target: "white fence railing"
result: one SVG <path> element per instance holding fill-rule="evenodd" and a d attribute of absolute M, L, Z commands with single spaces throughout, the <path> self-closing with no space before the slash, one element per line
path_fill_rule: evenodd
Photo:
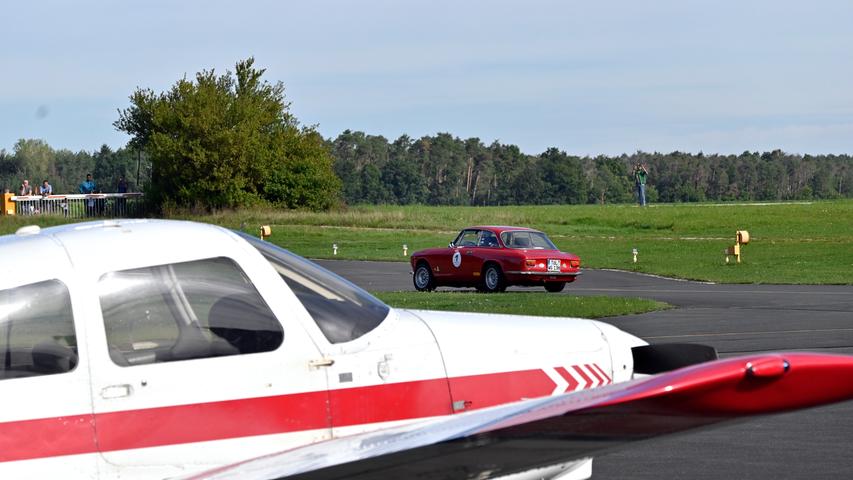
<path fill-rule="evenodd" d="M 33 196 L 15 196 L 11 198 L 15 205 L 15 214 L 23 216 L 30 215 L 52 215 L 73 218 L 101 217 L 116 218 L 142 217 L 145 213 L 143 193 L 107 193 L 105 194 L 84 194 Z"/>

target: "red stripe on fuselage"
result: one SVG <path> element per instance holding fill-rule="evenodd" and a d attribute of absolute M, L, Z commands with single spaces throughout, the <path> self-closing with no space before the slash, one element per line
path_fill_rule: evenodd
<path fill-rule="evenodd" d="M 568 392 L 574 391 L 579 384 L 577 380 L 571 375 L 565 367 L 556 367 L 556 372 L 568 382 L 568 386 L 567 386 L 565 391 Z"/>
<path fill-rule="evenodd" d="M 593 381 L 585 372 L 581 366 L 576 365 L 572 367 L 575 372 L 579 374 L 582 378 L 584 382 L 582 385 L 583 390 L 584 389 L 588 388 L 592 385 Z"/>
<path fill-rule="evenodd" d="M 328 398 L 334 427 L 341 427 L 452 414 L 452 401 L 464 401 L 466 410 L 482 408 L 527 398 L 549 395 L 555 386 L 543 370 L 530 370 L 427 380 L 295 394 L 102 413 L 98 414 L 16 421 L 0 423 L 0 461 L 20 460 L 97 452 L 92 422 L 94 417 L 101 451 L 113 451 L 329 428 L 329 412 L 326 408 Z"/>
<path fill-rule="evenodd" d="M 605 383 L 604 379 L 592 364 L 585 364 L 585 366 L 590 373 L 595 377 L 595 381 L 597 381 L 598 385 L 604 385 Z"/>
<path fill-rule="evenodd" d="M 327 392 L 310 392 L 277 396 L 253 398 L 136 410 L 101 413 L 95 415 L 99 443 L 101 451 L 110 451 L 235 438 L 241 437 L 328 428 L 328 413 L 326 408 Z"/>
<path fill-rule="evenodd" d="M 0 462 L 85 453 L 97 451 L 94 436 L 93 415 L 74 415 L 48 418 L 0 423 Z"/>
<path fill-rule="evenodd" d="M 520 371 L 458 377 L 449 378 L 450 389 L 454 402 L 465 402 L 465 410 L 482 408 L 520 400 L 524 398 L 532 398 L 550 395 L 555 388 L 554 383 L 542 369 Z"/>
<path fill-rule="evenodd" d="M 333 427 L 339 427 L 444 415 L 452 413 L 447 379 L 437 379 L 334 390 L 329 391 Z"/>
<path fill-rule="evenodd" d="M 597 364 L 593 364 L 593 367 L 596 368 L 599 373 L 605 380 L 605 384 L 609 384 L 613 382 L 612 381 L 611 377 L 604 371 L 604 369 Z"/>

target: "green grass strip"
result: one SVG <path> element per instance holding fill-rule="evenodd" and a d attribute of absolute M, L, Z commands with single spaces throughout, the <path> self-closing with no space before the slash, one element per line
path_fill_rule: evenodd
<path fill-rule="evenodd" d="M 680 278 L 726 283 L 823 284 L 853 285 L 853 200 L 811 202 L 658 204 L 643 208 L 632 205 L 575 205 L 476 207 L 399 206 L 357 206 L 324 212 L 257 208 L 222 212 L 210 215 L 177 215 L 173 217 L 217 224 L 256 233 L 260 224 L 272 225 L 273 234 L 270 241 L 310 258 L 406 261 L 402 246 L 406 244 L 408 254 L 426 247 L 446 246 L 461 228 L 472 225 L 493 224 L 528 226 L 544 230 L 562 250 L 578 254 L 584 267 L 620 269 Z M 0 217 L 0 233 L 11 233 L 25 224 L 53 225 L 64 219 L 37 215 L 28 217 Z M 744 229 L 750 232 L 753 242 L 743 247 L 742 264 L 725 263 L 723 251 L 734 243 L 735 231 Z M 639 249 L 638 261 L 634 264 L 631 251 Z M 333 255 L 332 244 L 338 245 L 337 256 Z"/>
<path fill-rule="evenodd" d="M 669 304 L 652 300 L 627 297 L 593 296 L 577 296 L 539 292 L 510 292 L 499 294 L 485 294 L 473 292 L 371 292 L 392 307 L 431 310 L 490 313 L 562 317 L 598 318 L 643 313 L 671 308 Z"/>

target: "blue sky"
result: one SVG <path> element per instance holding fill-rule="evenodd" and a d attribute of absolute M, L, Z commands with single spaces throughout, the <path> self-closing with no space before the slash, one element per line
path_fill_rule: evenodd
<path fill-rule="evenodd" d="M 305 124 L 317 124 L 323 136 L 335 136 L 347 128 L 395 138 L 404 133 L 414 137 L 441 132 L 519 145 L 526 153 L 538 153 L 553 145 L 572 154 L 614 154 L 639 150 L 736 153 L 779 148 L 795 153 L 853 153 L 853 1 L 615 1 L 593 2 L 555 1 L 322 1 L 306 2 L 262 1 L 35 1 L 4 3 L 0 10 L 0 148 L 10 149 L 18 138 L 42 138 L 56 148 L 93 150 L 103 143 L 120 148 L 129 139 L 111 126 L 137 86 L 163 91 L 181 77 L 211 67 L 222 73 L 237 61 L 253 55 L 269 81 L 283 81 L 294 114 Z"/>

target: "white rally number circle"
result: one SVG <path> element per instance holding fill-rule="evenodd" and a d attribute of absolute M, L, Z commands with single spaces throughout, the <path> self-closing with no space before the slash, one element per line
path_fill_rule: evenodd
<path fill-rule="evenodd" d="M 459 251 L 455 251 L 452 257 L 452 263 L 454 267 L 459 268 L 461 265 L 462 257 L 460 252 Z"/>

